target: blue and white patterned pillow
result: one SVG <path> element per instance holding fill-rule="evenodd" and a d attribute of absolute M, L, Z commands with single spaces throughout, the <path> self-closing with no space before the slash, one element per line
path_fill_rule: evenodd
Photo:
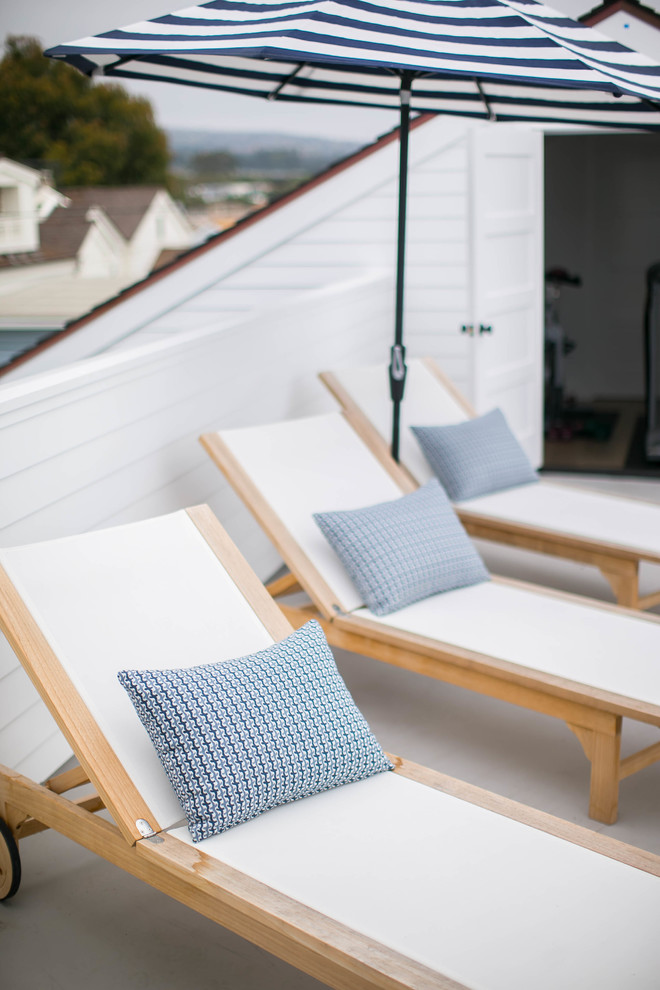
<path fill-rule="evenodd" d="M 516 438 L 511 431 L 501 410 L 495 409 L 489 413 L 460 423 L 441 426 L 411 427 L 432 469 L 453 501 L 461 501 L 500 490 L 538 481 L 538 476 Z"/>
<path fill-rule="evenodd" d="M 396 500 L 360 509 L 315 513 L 314 519 L 338 555 L 366 605 L 375 615 L 386 615 L 414 602 L 437 593 L 489 580 L 489 573 L 457 517 L 444 491 L 435 478 L 424 486 Z"/>
<path fill-rule="evenodd" d="M 178 670 L 121 671 L 117 677 L 129 695 L 147 731 L 185 813 L 192 839 L 196 843 L 275 807 L 392 768 L 340 676 L 319 623 L 312 620 L 280 642 L 251 656 Z"/>

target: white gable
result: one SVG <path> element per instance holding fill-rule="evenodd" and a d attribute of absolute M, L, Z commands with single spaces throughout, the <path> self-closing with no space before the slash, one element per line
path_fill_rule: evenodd
<path fill-rule="evenodd" d="M 660 64 L 660 29 L 655 25 L 641 18 L 634 12 L 627 10 L 615 10 L 597 21 L 590 22 L 595 29 L 623 45 L 648 56 Z"/>
<path fill-rule="evenodd" d="M 0 254 L 10 254 L 36 251 L 39 246 L 39 222 L 47 217 L 56 206 L 65 205 L 68 201 L 48 185 L 43 173 L 35 169 L 25 166 L 6 158 L 0 158 Z"/>

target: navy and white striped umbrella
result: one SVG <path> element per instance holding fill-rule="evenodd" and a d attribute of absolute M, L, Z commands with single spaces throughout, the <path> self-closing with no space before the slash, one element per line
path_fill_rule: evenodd
<path fill-rule="evenodd" d="M 611 127 L 660 129 L 660 65 L 533 0 L 261 0 L 257 2 L 214 1 L 49 49 L 47 55 L 66 60 L 87 74 L 176 82 L 283 101 L 306 101 L 390 108 L 401 106 L 400 220 L 394 345 L 390 373 L 394 409 L 393 454 L 398 456 L 398 419 L 405 378 L 403 338 L 403 280 L 408 121 L 410 110 L 506 121 L 519 120 L 584 124 Z"/>

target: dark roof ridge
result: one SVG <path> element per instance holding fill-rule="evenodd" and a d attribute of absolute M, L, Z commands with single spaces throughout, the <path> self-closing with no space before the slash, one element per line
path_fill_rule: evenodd
<path fill-rule="evenodd" d="M 632 14 L 640 20 L 650 24 L 660 29 L 660 15 L 652 8 L 642 4 L 637 0 L 604 0 L 606 1 L 579 17 L 579 21 L 589 26 L 595 26 L 610 15 L 619 11 L 623 11 Z"/>

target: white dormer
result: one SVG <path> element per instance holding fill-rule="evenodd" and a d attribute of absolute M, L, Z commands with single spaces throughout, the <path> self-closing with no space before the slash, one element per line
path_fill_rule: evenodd
<path fill-rule="evenodd" d="M 49 215 L 55 207 L 68 204 L 66 198 L 54 190 L 43 173 L 5 158 L 0 158 L 0 254 L 11 254 L 33 252 L 39 249 L 39 223 Z"/>
<path fill-rule="evenodd" d="M 633 0 L 606 0 L 606 2 L 580 17 L 581 22 L 600 31 L 608 37 L 632 49 L 648 56 L 660 63 L 660 16 L 656 11 Z"/>

